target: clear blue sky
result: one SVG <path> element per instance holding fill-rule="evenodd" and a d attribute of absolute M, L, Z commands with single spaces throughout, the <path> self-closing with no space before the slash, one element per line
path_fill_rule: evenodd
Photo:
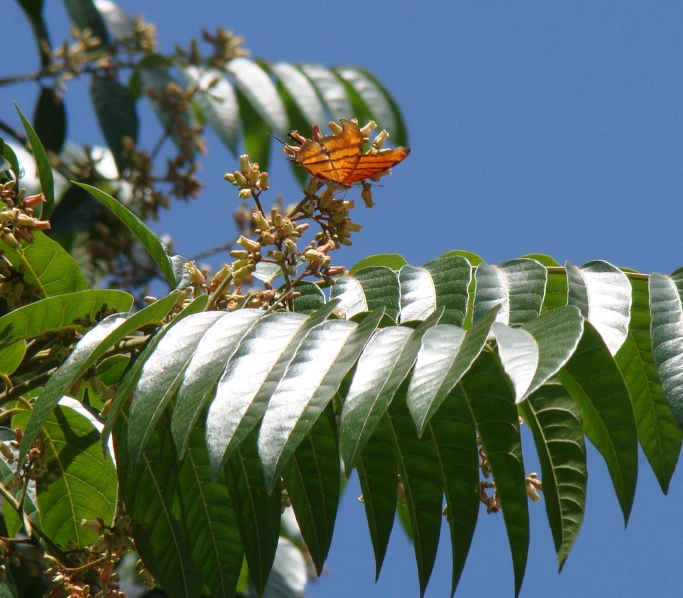
<path fill-rule="evenodd" d="M 363 256 L 384 251 L 401 253 L 415 266 L 454 248 L 472 250 L 494 264 L 531 252 L 542 252 L 578 264 L 597 258 L 646 272 L 669 272 L 683 264 L 680 229 L 683 218 L 683 35 L 683 5 L 676 3 L 610 2 L 374 2 L 350 0 L 335 4 L 319 2 L 226 3 L 217 0 L 121 2 L 132 15 L 140 12 L 159 26 L 161 47 L 165 50 L 219 24 L 245 36 L 254 57 L 275 60 L 360 65 L 372 71 L 391 90 L 403 110 L 410 134 L 411 156 L 375 191 L 376 209 L 359 208 L 355 218 L 365 227 L 352 248 L 338 259 L 350 266 Z M 559 576 L 543 504 L 531 505 L 533 541 L 522 596 L 593 597 L 679 596 L 683 491 L 680 472 L 674 478 L 668 498 L 662 496 L 642 454 L 639 485 L 629 528 L 625 531 L 603 462 L 592 449 L 589 456 L 589 484 L 586 520 L 563 573 Z M 343 499 L 328 565 L 330 574 L 308 588 L 307 597 L 418 596 L 418 585 L 412 548 L 397 524 L 380 581 L 374 585 L 374 560 L 355 478 Z M 221 179 L 224 172 L 235 169 L 235 161 L 211 133 L 208 156 L 201 175 L 207 187 L 200 201 L 174 207 L 154 228 L 174 235 L 179 252 L 189 255 L 231 239 L 236 193 Z M 512 571 L 502 517 L 482 514 L 457 596 L 513 596 Z M 2 75 L 33 71 L 38 63 L 28 26 L 14 2 L 3 3 Z M 69 137 L 80 143 L 103 143 L 87 97 L 87 84 L 75 82 L 68 87 Z M 18 126 L 11 99 L 31 114 L 37 90 L 34 83 L 0 90 L 0 115 Z M 450 548 L 446 526 L 427 597 L 450 595 Z M 271 168 L 271 186 L 290 202 L 300 199 L 294 179 L 280 162 Z M 46 7 L 54 43 L 60 41 L 67 28 L 62 2 L 50 1 Z M 160 130 L 147 108 L 142 110 L 142 141 L 150 144 Z M 525 451 L 527 471 L 539 469 L 532 450 Z"/>

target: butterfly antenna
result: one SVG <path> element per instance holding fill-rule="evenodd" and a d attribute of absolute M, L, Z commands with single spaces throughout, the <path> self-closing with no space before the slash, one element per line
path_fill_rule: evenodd
<path fill-rule="evenodd" d="M 285 142 L 284 142 L 275 135 L 271 133 L 268 133 L 268 134 L 282 145 L 286 145 Z"/>

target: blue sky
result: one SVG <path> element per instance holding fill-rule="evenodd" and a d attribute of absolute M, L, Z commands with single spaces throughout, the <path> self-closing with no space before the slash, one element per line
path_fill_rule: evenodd
<path fill-rule="evenodd" d="M 334 260 L 350 266 L 364 256 L 380 252 L 399 252 L 417 266 L 451 249 L 468 249 L 495 264 L 531 252 L 542 252 L 579 265 L 595 258 L 647 272 L 669 272 L 681 265 L 683 94 L 683 38 L 680 34 L 683 10 L 677 3 L 605 2 L 373 2 L 350 0 L 337 4 L 318 2 L 227 3 L 214 0 L 186 2 L 120 0 L 119 5 L 159 26 L 161 48 L 165 50 L 219 24 L 245 36 L 253 57 L 274 60 L 360 65 L 374 73 L 392 92 L 403 111 L 410 135 L 411 156 L 375 192 L 376 209 L 359 208 L 355 217 L 365 228 L 352 247 Z M 594 451 L 589 454 L 588 514 L 562 575 L 558 575 L 543 504 L 532 505 L 532 544 L 522 596 L 631 596 L 679 594 L 683 486 L 680 474 L 675 475 L 668 497 L 663 497 L 642 454 L 639 485 L 629 528 L 625 531 L 605 467 Z M 379 583 L 374 585 L 374 561 L 355 478 L 344 496 L 328 566 L 329 574 L 309 587 L 308 597 L 418 596 L 418 585 L 412 548 L 397 524 Z M 209 134 L 209 153 L 200 176 L 207 185 L 200 201 L 175 206 L 153 228 L 173 234 L 179 252 L 189 256 L 233 237 L 232 214 L 238 199 L 221 176 L 237 164 L 213 134 Z M 482 514 L 457 596 L 513 596 L 512 571 L 502 517 Z M 15 3 L 4 6 L 3 75 L 36 70 L 38 62 L 29 28 Z M 102 137 L 89 105 L 86 81 L 68 84 L 69 137 L 80 143 L 102 144 Z M 34 110 L 36 84 L 0 89 L 0 115 L 18 127 L 11 100 L 16 100 L 28 115 Z M 450 551 L 446 526 L 427 597 L 450 595 Z M 298 188 L 279 153 L 275 153 L 270 185 L 289 202 L 299 201 Z M 53 42 L 60 42 L 68 27 L 61 2 L 45 2 Z M 142 108 L 142 141 L 150 146 L 160 131 L 148 108 Z M 524 454 L 528 472 L 539 469 L 531 449 Z"/>

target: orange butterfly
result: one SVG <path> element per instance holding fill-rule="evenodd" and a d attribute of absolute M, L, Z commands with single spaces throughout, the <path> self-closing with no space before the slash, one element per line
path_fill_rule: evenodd
<path fill-rule="evenodd" d="M 379 150 L 370 150 L 363 155 L 363 134 L 356 122 L 341 119 L 342 131 L 334 135 L 321 136 L 318 127 L 313 127 L 313 139 L 305 139 L 295 131 L 290 136 L 302 144 L 298 147 L 285 145 L 283 149 L 289 154 L 293 162 L 306 168 L 312 176 L 320 180 L 349 188 L 354 183 L 387 174 L 390 168 L 404 160 L 410 154 L 410 149 L 403 147 Z"/>

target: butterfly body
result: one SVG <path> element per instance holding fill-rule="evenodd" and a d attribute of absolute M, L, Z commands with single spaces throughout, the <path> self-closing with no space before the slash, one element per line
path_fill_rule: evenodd
<path fill-rule="evenodd" d="M 380 150 L 372 149 L 363 154 L 363 134 L 356 122 L 341 119 L 342 130 L 337 134 L 322 136 L 314 130 L 313 139 L 305 139 L 299 147 L 285 146 L 284 150 L 290 154 L 291 160 L 307 169 L 312 176 L 326 183 L 332 183 L 345 188 L 351 187 L 354 183 L 381 176 L 386 173 L 390 168 L 404 160 L 410 154 L 410 149 L 403 147 Z M 296 132 L 291 136 L 298 142 L 302 137 Z"/>

